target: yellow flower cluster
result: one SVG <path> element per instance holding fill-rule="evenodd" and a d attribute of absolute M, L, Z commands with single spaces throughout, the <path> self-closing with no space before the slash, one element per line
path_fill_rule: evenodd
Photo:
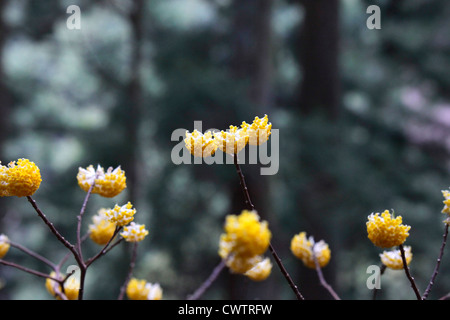
<path fill-rule="evenodd" d="M 209 131 L 204 134 L 195 129 L 192 133 L 186 132 L 185 144 L 187 149 L 191 152 L 191 154 L 197 157 L 207 157 L 213 155 L 217 149 L 217 141 L 213 137 L 212 133 Z"/>
<path fill-rule="evenodd" d="M 249 143 L 252 145 L 259 145 L 267 141 L 271 133 L 272 124 L 268 122 L 268 117 L 266 114 L 263 118 L 255 117 L 255 118 L 251 125 L 243 121 L 240 127 L 230 125 L 229 130 L 225 131 L 215 132 L 208 131 L 203 134 L 196 130 L 191 133 L 186 130 L 185 146 L 195 157 L 207 157 L 213 155 L 218 148 L 224 152 L 232 155 L 238 153 Z"/>
<path fill-rule="evenodd" d="M 0 196 L 16 196 L 20 197 L 33 195 L 38 189 L 42 180 L 39 168 L 32 162 L 27 159 L 20 159 L 10 162 L 7 167 L 0 164 Z"/>
<path fill-rule="evenodd" d="M 306 267 L 314 269 L 316 268 L 314 257 L 315 256 L 321 268 L 325 267 L 329 262 L 331 257 L 331 252 L 327 243 L 322 240 L 316 243 L 311 235 L 308 239 L 306 236 L 306 232 L 300 232 L 291 239 L 291 244 L 290 248 L 292 253 L 303 262 Z"/>
<path fill-rule="evenodd" d="M 387 267 L 395 270 L 399 270 L 404 268 L 403 261 L 401 255 L 401 251 L 399 250 L 392 250 L 390 251 L 385 251 L 381 254 L 380 255 L 381 262 Z M 408 266 L 411 261 L 413 256 L 411 251 L 411 247 L 409 246 L 405 246 L 404 248 L 405 254 L 405 258 Z"/>
<path fill-rule="evenodd" d="M 224 152 L 232 155 L 237 154 L 247 145 L 248 141 L 248 136 L 247 127 L 240 128 L 231 125 L 228 131 L 215 132 L 214 137 L 218 144 L 219 149 Z"/>
<path fill-rule="evenodd" d="M 141 224 L 136 224 L 135 222 L 131 222 L 129 226 L 124 227 L 124 231 L 120 234 L 126 241 L 131 242 L 137 242 L 141 241 L 147 236 L 149 232 L 145 229 L 145 225 Z"/>
<path fill-rule="evenodd" d="M 448 190 L 442 190 L 442 193 L 445 199 L 443 202 L 444 204 L 444 208 L 442 209 L 442 213 L 447 214 L 447 218 L 443 221 L 445 222 L 443 223 L 450 224 L 450 191 Z"/>
<path fill-rule="evenodd" d="M 133 278 L 128 282 L 126 290 L 127 296 L 130 300 L 161 300 L 163 292 L 159 284 L 157 283 L 153 284 L 148 282 L 144 280 L 140 280 L 135 278 Z"/>
<path fill-rule="evenodd" d="M 387 209 L 381 215 L 378 213 L 372 214 L 368 216 L 368 220 L 366 224 L 367 227 L 368 237 L 372 242 L 375 245 L 382 248 L 388 248 L 400 245 L 404 243 L 406 239 L 409 235 L 408 230 L 412 227 L 402 224 L 402 217 L 398 216 L 395 218 L 391 217 L 391 215 Z"/>
<path fill-rule="evenodd" d="M 80 285 L 79 280 L 72 276 L 64 282 L 64 293 L 68 300 L 77 300 L 79 292 Z M 59 283 L 54 280 L 47 278 L 45 284 L 47 290 L 51 295 L 55 297 L 59 300 L 62 298 L 56 293 L 62 293 Z M 50 273 L 51 277 L 61 280 L 65 278 L 61 275 L 57 275 L 54 271 Z"/>
<path fill-rule="evenodd" d="M 92 221 L 93 219 L 93 224 L 89 225 L 89 235 L 91 239 L 96 243 L 100 245 L 106 245 L 113 236 L 116 228 L 116 224 L 108 219 L 106 213 L 106 209 L 103 208 L 99 210 L 97 215 L 93 216 Z"/>
<path fill-rule="evenodd" d="M 133 206 L 129 201 L 128 203 L 122 206 L 120 206 L 116 204 L 114 208 L 106 210 L 105 213 L 106 217 L 112 222 L 116 224 L 117 226 L 121 227 L 126 225 L 133 221 L 135 213 L 136 213 L 136 209 L 132 208 Z"/>
<path fill-rule="evenodd" d="M 92 193 L 100 195 L 104 197 L 110 198 L 114 197 L 122 192 L 126 187 L 126 179 L 125 172 L 121 170 L 120 166 L 115 169 L 109 167 L 105 173 L 104 168 L 98 165 L 96 171 L 92 165 L 90 165 L 85 169 L 80 167 L 77 176 L 78 183 L 81 188 L 82 189 L 87 192 L 91 187 L 94 183 Z"/>
<path fill-rule="evenodd" d="M 248 138 L 250 145 L 260 145 L 268 140 L 271 133 L 272 124 L 268 122 L 268 118 L 266 114 L 264 118 L 256 117 L 251 125 L 248 124 L 244 121 L 241 126 L 243 128 L 247 128 Z"/>
<path fill-rule="evenodd" d="M 260 218 L 256 211 L 243 210 L 239 216 L 233 215 L 227 215 L 224 228 L 225 233 L 221 235 L 219 246 L 219 255 L 224 259 L 226 259 L 226 263 L 232 272 L 243 274 L 254 280 L 265 280 L 270 274 L 272 266 L 269 260 L 263 260 L 262 254 L 266 251 L 270 243 L 271 235 L 267 221 L 260 221 Z"/>
<path fill-rule="evenodd" d="M 0 259 L 1 259 L 6 255 L 9 250 L 10 246 L 9 239 L 6 235 L 2 234 L 0 236 Z"/>

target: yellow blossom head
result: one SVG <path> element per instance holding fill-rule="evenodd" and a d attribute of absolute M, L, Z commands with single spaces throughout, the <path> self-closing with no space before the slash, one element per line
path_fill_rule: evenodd
<path fill-rule="evenodd" d="M 162 289 L 158 283 L 154 284 L 146 282 L 148 281 L 133 278 L 128 282 L 126 290 L 127 296 L 130 300 L 162 300 Z"/>
<path fill-rule="evenodd" d="M 78 183 L 81 188 L 82 189 L 87 192 L 95 182 L 92 193 L 100 195 L 104 197 L 110 198 L 114 197 L 122 192 L 126 187 L 126 178 L 125 173 L 119 166 L 116 168 L 109 167 L 105 173 L 104 168 L 98 165 L 96 169 L 91 165 L 85 169 L 80 167 L 77 176 Z"/>
<path fill-rule="evenodd" d="M 291 251 L 297 258 L 301 259 L 305 266 L 312 269 L 316 268 L 314 257 L 315 256 L 321 268 L 325 267 L 329 262 L 331 257 L 331 252 L 327 243 L 322 240 L 316 243 L 311 235 L 308 239 L 306 236 L 306 232 L 300 232 L 291 239 Z"/>
<path fill-rule="evenodd" d="M 134 214 L 136 213 L 136 209 L 132 208 L 133 206 L 129 201 L 128 203 L 122 206 L 120 206 L 116 204 L 114 208 L 106 210 L 105 213 L 106 217 L 112 222 L 121 227 L 126 225 L 130 223 L 134 218 Z"/>
<path fill-rule="evenodd" d="M 229 130 L 225 131 L 215 132 L 214 136 L 217 141 L 219 149 L 226 153 L 233 155 L 239 153 L 247 145 L 248 141 L 248 136 L 247 127 L 239 128 L 235 126 L 230 125 Z"/>
<path fill-rule="evenodd" d="M 268 227 L 267 221 L 260 221 L 260 218 L 256 211 L 243 210 L 239 216 L 233 215 L 227 215 L 224 229 L 226 233 L 221 236 L 219 253 L 223 259 L 232 254 L 247 256 L 262 255 L 267 249 L 269 245 L 271 237 L 271 233 Z"/>
<path fill-rule="evenodd" d="M 197 130 L 195 128 L 192 133 L 186 132 L 185 144 L 186 148 L 190 151 L 190 153 L 196 157 L 208 157 L 214 154 L 218 147 L 217 141 L 215 140 L 211 131 L 207 131 L 204 135 Z"/>
<path fill-rule="evenodd" d="M 33 195 L 38 189 L 42 180 L 39 168 L 32 162 L 27 159 L 20 159 L 10 162 L 7 167 L 0 164 L 0 196 L 16 196 L 20 197 Z"/>
<path fill-rule="evenodd" d="M 409 235 L 408 231 L 412 227 L 402 224 L 402 217 L 398 216 L 393 218 L 387 209 L 381 215 L 378 213 L 372 214 L 368 216 L 368 220 L 366 224 L 367 227 L 368 237 L 372 242 L 375 245 L 382 248 L 388 248 L 400 245 L 404 243 L 406 239 Z"/>
<path fill-rule="evenodd" d="M 6 255 L 9 250 L 10 246 L 9 239 L 6 235 L 2 234 L 0 236 L 0 259 L 1 259 Z"/>
<path fill-rule="evenodd" d="M 116 224 L 109 220 L 106 214 L 106 209 L 100 209 L 97 215 L 93 216 L 92 221 L 93 219 L 93 224 L 89 225 L 89 235 L 91 239 L 96 243 L 100 245 L 106 245 L 113 236 L 116 229 Z"/>
<path fill-rule="evenodd" d="M 124 227 L 124 231 L 120 233 L 122 234 L 121 235 L 126 241 L 131 242 L 137 242 L 141 241 L 147 236 L 149 232 L 145 229 L 145 225 L 141 224 L 136 224 L 135 222 L 131 222 L 128 226 Z"/>
<path fill-rule="evenodd" d="M 79 292 L 80 284 L 79 280 L 75 277 L 71 275 L 64 283 L 64 294 L 68 300 L 77 300 Z M 61 296 L 56 293 L 62 293 L 61 287 L 59 283 L 54 280 L 47 278 L 45 284 L 47 291 L 53 296 L 57 298 L 57 300 L 61 300 Z M 64 278 L 61 274 L 57 275 L 54 271 L 50 273 L 50 277 L 62 280 Z"/>
<path fill-rule="evenodd" d="M 249 269 L 243 274 L 254 281 L 262 281 L 266 279 L 267 279 L 271 272 L 272 268 L 272 264 L 269 258 L 266 258 L 256 263 Z"/>
<path fill-rule="evenodd" d="M 266 115 L 262 118 L 256 117 L 251 125 L 246 123 L 245 121 L 241 124 L 241 128 L 247 128 L 249 138 L 248 140 L 250 145 L 260 145 L 268 140 L 271 133 L 272 124 L 268 122 L 268 116 Z"/>
<path fill-rule="evenodd" d="M 443 190 L 441 191 L 444 198 L 443 204 L 444 202 L 444 208 L 442 209 L 442 213 L 450 214 L 450 191 L 448 190 Z"/>
<path fill-rule="evenodd" d="M 399 249 L 397 250 L 385 251 L 381 254 L 380 255 L 381 262 L 387 267 L 391 269 L 398 270 L 399 270 L 404 268 L 400 250 Z M 413 256 L 411 251 L 411 247 L 409 246 L 404 246 L 405 258 L 407 264 L 408 266 L 411 261 Z"/>

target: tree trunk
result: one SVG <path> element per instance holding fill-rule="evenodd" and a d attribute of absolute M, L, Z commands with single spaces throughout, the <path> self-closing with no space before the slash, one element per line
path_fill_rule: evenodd
<path fill-rule="evenodd" d="M 138 172 L 139 164 L 138 147 L 139 139 L 138 134 L 141 115 L 142 88 L 140 81 L 140 67 L 142 60 L 143 24 L 144 0 L 134 0 L 132 9 L 129 14 L 129 19 L 131 26 L 133 36 L 131 40 L 132 46 L 131 50 L 132 54 L 131 60 L 129 81 L 126 86 L 127 108 L 124 113 L 125 117 L 126 138 L 125 142 L 128 153 L 125 158 L 124 168 L 126 168 L 127 180 L 127 187 L 129 194 L 129 199 L 133 204 L 137 198 L 139 182 L 139 176 Z"/>
<path fill-rule="evenodd" d="M 233 2 L 233 51 L 232 70 L 235 77 L 240 80 L 246 80 L 249 84 L 248 96 L 246 97 L 252 105 L 251 115 L 261 117 L 268 113 L 270 120 L 270 111 L 272 107 L 273 51 L 273 39 L 271 17 L 273 0 L 241 0 Z M 260 175 L 260 165 L 242 165 L 242 169 L 255 207 L 262 219 L 268 220 L 272 232 L 277 233 L 273 228 L 276 224 L 272 218 L 269 177 Z M 241 281 L 229 287 L 234 289 L 230 291 L 231 299 L 240 298 L 277 299 L 276 293 L 279 292 L 278 284 L 272 281 L 273 277 L 267 280 L 270 289 L 261 293 L 249 280 L 231 276 L 230 281 Z M 236 173 L 236 180 L 230 185 L 234 189 L 233 208 L 235 214 L 239 214 L 242 209 L 246 209 L 242 192 Z M 252 118 L 244 120 L 252 122 Z"/>
<path fill-rule="evenodd" d="M 297 41 L 294 49 L 298 58 L 302 71 L 302 80 L 297 91 L 298 95 L 295 99 L 298 107 L 303 114 L 308 114 L 320 110 L 328 117 L 333 118 L 337 117 L 340 100 L 340 87 L 338 62 L 339 58 L 339 0 L 303 0 L 297 1 L 302 4 L 305 14 L 303 23 L 297 37 Z"/>
<path fill-rule="evenodd" d="M 339 46 L 339 0 L 295 0 L 304 8 L 304 19 L 295 37 L 296 41 L 293 48 L 302 70 L 302 79 L 298 87 L 297 94 L 294 98 L 295 107 L 303 117 L 314 114 L 324 118 L 323 124 L 332 123 L 337 120 L 340 104 Z M 314 172 L 313 181 L 301 191 L 298 200 L 298 205 L 302 220 L 310 222 L 311 230 L 305 230 L 317 240 L 323 239 L 327 242 L 334 237 L 334 231 L 332 227 L 323 223 L 324 215 L 333 213 L 333 209 L 330 205 L 330 198 L 336 194 L 337 185 L 335 179 L 321 168 L 310 168 L 315 161 L 314 157 L 321 153 L 320 149 L 336 143 L 337 135 L 331 135 L 315 147 L 318 151 L 313 154 L 309 160 L 301 159 L 300 166 L 305 166 L 304 172 Z M 313 270 L 307 270 L 298 274 L 299 286 L 305 289 L 304 296 L 308 299 L 324 299 L 331 298 L 319 284 L 319 279 Z M 333 286 L 336 274 L 335 268 L 331 265 L 323 270 L 326 280 Z M 306 137 L 301 137 L 300 140 L 307 146 Z"/>

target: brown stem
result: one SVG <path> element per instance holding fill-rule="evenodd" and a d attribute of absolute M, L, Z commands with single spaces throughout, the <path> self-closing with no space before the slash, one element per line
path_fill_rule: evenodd
<path fill-rule="evenodd" d="M 332 287 L 326 281 L 323 274 L 317 258 L 315 254 L 314 248 L 315 244 L 313 245 L 311 252 L 312 250 L 312 255 L 314 260 L 316 272 L 317 272 L 321 285 L 327 290 L 328 290 L 335 300 L 341 300 Z"/>
<path fill-rule="evenodd" d="M 29 201 L 37 213 L 38 215 L 50 229 L 52 232 L 62 244 L 68 248 L 75 256 L 79 258 L 79 257 L 73 245 L 62 236 L 56 229 L 53 224 L 47 218 L 44 214 L 38 207 L 35 201 L 30 197 L 32 196 L 27 196 L 28 201 Z"/>
<path fill-rule="evenodd" d="M 296 296 L 298 300 L 304 300 L 304 298 L 295 284 L 284 266 L 275 249 L 270 242 L 269 244 L 269 249 L 281 272 L 285 278 Z M 252 202 L 246 185 L 245 178 L 240 167 L 238 160 L 237 155 L 234 155 L 234 164 L 240 180 L 240 184 L 244 193 L 245 201 L 247 205 L 251 210 L 255 210 L 255 207 Z"/>
<path fill-rule="evenodd" d="M 404 249 L 402 243 L 399 247 L 401 254 L 402 259 L 404 268 L 406 275 L 410 282 L 416 296 L 418 300 L 422 300 L 422 299 L 416 285 L 413 277 L 411 276 L 408 265 L 407 264 Z"/>
<path fill-rule="evenodd" d="M 218 277 L 219 275 L 225 267 L 226 265 L 226 260 L 228 259 L 222 259 L 220 263 L 215 267 L 210 275 L 194 293 L 189 296 L 188 296 L 187 300 L 198 300 L 204 293 L 212 284 Z"/>
<path fill-rule="evenodd" d="M 108 247 L 112 241 L 122 228 L 123 227 L 116 227 L 114 233 L 102 250 L 97 253 L 97 254 L 86 261 L 86 268 L 90 266 L 92 263 L 103 255 L 107 253 L 110 249 Z M 119 240 L 117 243 L 112 246 L 114 246 L 119 242 Z"/>
<path fill-rule="evenodd" d="M 60 281 L 60 280 L 50 276 L 47 274 L 31 269 L 25 267 L 12 262 L 7 261 L 2 259 L 0 259 L 0 264 L 13 267 L 28 273 L 35 275 L 39 277 L 45 278 L 49 278 L 58 282 Z"/>
<path fill-rule="evenodd" d="M 446 222 L 445 230 L 444 231 L 443 238 L 441 246 L 440 251 L 434 271 L 427 287 L 422 297 L 423 300 L 427 299 L 435 280 L 438 273 L 441 261 L 443 256 L 447 238 L 448 234 L 449 226 Z"/>
<path fill-rule="evenodd" d="M 77 227 L 77 250 L 79 255 L 81 259 L 81 261 L 84 261 L 82 253 L 81 244 L 82 243 L 81 236 L 81 228 L 83 215 L 84 215 L 88 200 L 89 200 L 90 196 L 95 185 L 95 180 L 97 177 L 97 175 L 95 175 L 94 181 L 87 192 L 87 193 L 84 200 L 79 214 L 77 218 L 78 222 Z"/>
<path fill-rule="evenodd" d="M 17 243 L 10 241 L 8 241 L 11 246 L 16 248 L 37 259 L 41 261 L 46 264 L 53 269 L 56 269 L 56 265 L 44 257 L 23 246 Z"/>
<path fill-rule="evenodd" d="M 234 164 L 235 166 L 240 180 L 240 184 L 244 194 L 245 202 L 249 207 L 252 210 L 256 209 L 255 208 L 251 200 L 248 189 L 246 185 L 245 178 L 243 174 L 239 164 L 237 155 L 234 155 Z"/>
<path fill-rule="evenodd" d="M 129 281 L 131 278 L 135 265 L 137 254 L 137 248 L 138 244 L 139 243 L 135 242 L 133 244 L 131 261 L 130 262 L 129 268 L 126 279 L 120 290 L 120 294 L 119 295 L 118 300 L 123 300 L 124 295 Z"/>
<path fill-rule="evenodd" d="M 387 267 L 385 266 L 387 265 L 382 264 L 380 268 L 380 278 L 381 276 L 382 275 L 383 275 Z M 373 295 L 372 299 L 375 300 L 376 300 L 376 298 L 377 294 L 380 289 L 374 288 L 373 291 Z M 380 280 L 381 282 L 381 279 Z"/>

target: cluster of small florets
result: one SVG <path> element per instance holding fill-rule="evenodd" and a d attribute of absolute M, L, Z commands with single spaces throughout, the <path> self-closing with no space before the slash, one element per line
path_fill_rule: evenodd
<path fill-rule="evenodd" d="M 311 235 L 308 239 L 306 236 L 306 232 L 300 232 L 291 239 L 291 252 L 304 263 L 305 266 L 312 269 L 316 268 L 316 264 L 315 259 L 316 259 L 320 268 L 325 267 L 329 263 L 331 256 L 331 252 L 327 243 L 322 240 L 316 243 Z"/>
<path fill-rule="evenodd" d="M 157 283 L 153 284 L 146 281 L 147 280 L 143 280 L 132 278 L 127 285 L 126 291 L 127 297 L 131 300 L 161 300 L 163 292 L 161 286 Z"/>
<path fill-rule="evenodd" d="M 268 122 L 268 117 L 266 114 L 263 118 L 255 117 L 255 118 L 251 125 L 243 121 L 240 127 L 231 125 L 227 131 L 214 132 L 208 131 L 203 134 L 196 129 L 192 133 L 186 132 L 185 144 L 187 149 L 196 157 L 207 157 L 212 155 L 219 149 L 224 152 L 233 155 L 239 153 L 248 144 L 255 145 L 259 145 L 267 141 L 271 133 L 272 124 Z"/>
<path fill-rule="evenodd" d="M 6 166 L 0 165 L 0 197 L 9 196 L 14 196 L 21 197 L 33 195 L 38 189 L 42 180 L 41 177 L 40 171 L 36 164 L 26 159 L 19 159 L 11 162 Z"/>
<path fill-rule="evenodd" d="M 104 208 L 100 209 L 97 214 L 92 219 L 94 223 L 89 226 L 90 236 L 93 241 L 101 245 L 108 243 L 114 235 L 118 228 L 124 227 L 124 231 L 119 234 L 127 241 L 132 242 L 142 241 L 148 233 L 144 225 L 133 222 L 136 210 L 130 202 L 123 205 L 116 204 L 113 208 L 108 209 Z M 96 193 L 104 197 L 111 198 L 121 193 L 126 187 L 126 179 L 125 172 L 121 170 L 120 166 L 115 169 L 111 167 L 105 172 L 103 168 L 98 164 L 96 171 L 91 164 L 85 169 L 80 167 L 77 176 L 78 183 L 81 189 L 87 192 Z"/>
<path fill-rule="evenodd" d="M 243 210 L 240 215 L 227 215 L 224 229 L 225 233 L 221 235 L 219 245 L 219 254 L 226 262 L 226 264 L 232 272 L 243 274 L 253 280 L 258 281 L 266 279 L 271 273 L 272 264 L 268 258 L 264 258 L 263 255 L 270 243 L 271 235 L 267 221 L 260 221 L 260 218 L 256 211 Z"/>
<path fill-rule="evenodd" d="M 72 276 L 65 280 L 62 289 L 60 283 L 51 278 L 57 279 L 62 281 L 66 277 L 63 275 L 54 271 L 50 273 L 50 277 L 46 279 L 45 285 L 48 292 L 58 300 L 76 300 L 78 299 L 80 283 L 76 277 Z"/>
<path fill-rule="evenodd" d="M 403 245 L 409 235 L 410 226 L 402 224 L 402 216 L 398 216 L 394 217 L 394 213 L 391 214 L 388 210 L 383 211 L 385 212 L 372 214 L 368 216 L 368 221 L 366 222 L 368 237 L 376 247 L 387 248 Z M 395 250 L 385 251 L 380 255 L 381 262 L 387 267 L 396 270 L 404 268 L 403 260 L 401 254 L 401 250 Z M 405 258 L 407 265 L 411 262 L 412 258 L 411 246 L 405 246 L 404 250 L 405 254 Z"/>
<path fill-rule="evenodd" d="M 86 192 L 92 187 L 91 193 L 98 194 L 104 197 L 111 198 L 116 196 L 122 192 L 126 187 L 126 180 L 125 173 L 120 167 L 120 166 L 115 169 L 109 167 L 105 173 L 104 168 L 98 165 L 96 170 L 91 164 L 86 168 L 81 168 L 80 166 L 77 176 L 78 183 L 81 188 Z"/>

